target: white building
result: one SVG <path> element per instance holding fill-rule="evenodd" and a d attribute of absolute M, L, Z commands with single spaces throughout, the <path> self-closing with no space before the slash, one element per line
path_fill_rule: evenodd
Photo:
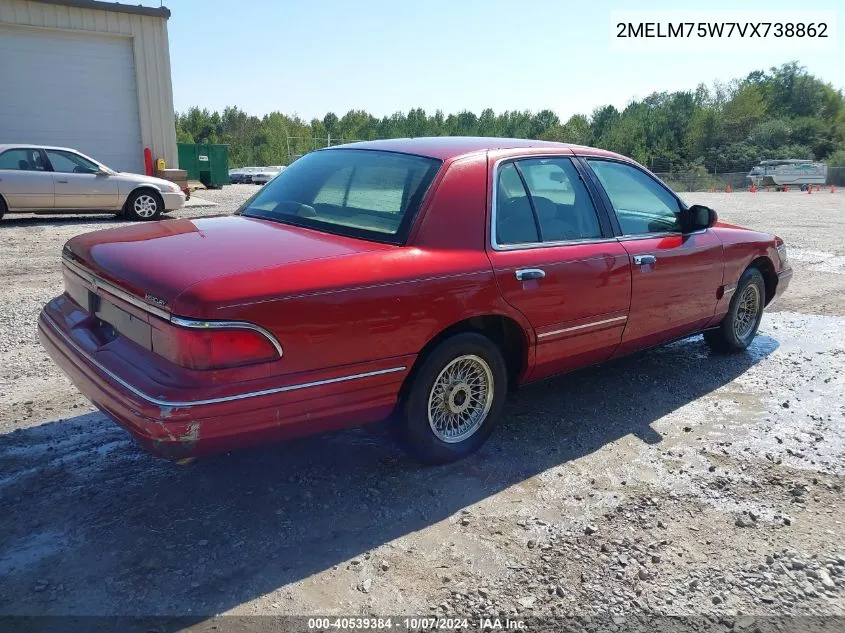
<path fill-rule="evenodd" d="M 177 156 L 167 24 L 170 12 L 167 8 L 137 6 L 93 0 L 0 0 L 0 143 L 26 143 L 74 147 L 117 170 L 144 173 L 143 149 L 149 146 L 154 159 L 164 158 L 169 167 L 177 167 Z"/>

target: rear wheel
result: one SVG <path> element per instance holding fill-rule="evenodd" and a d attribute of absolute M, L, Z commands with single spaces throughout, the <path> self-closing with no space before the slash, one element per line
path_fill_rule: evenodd
<path fill-rule="evenodd" d="M 447 338 L 426 357 L 411 378 L 412 382 L 401 406 L 401 434 L 407 449 L 422 461 L 430 463 L 445 463 L 465 457 L 478 449 L 491 434 L 498 420 L 507 389 L 507 374 L 505 362 L 497 346 L 482 334 L 464 333 Z"/>
<path fill-rule="evenodd" d="M 7 207 L 2 197 L 0 197 L 0 219 L 1 221 L 7 211 Z"/>
<path fill-rule="evenodd" d="M 739 281 L 728 311 L 717 329 L 705 332 L 704 337 L 708 345 L 716 351 L 728 353 L 743 351 L 749 346 L 755 337 L 761 321 L 765 302 L 765 284 L 761 272 L 756 268 L 751 267 L 744 272 Z"/>
<path fill-rule="evenodd" d="M 132 193 L 128 198 L 125 207 L 125 214 L 128 218 L 141 221 L 158 219 L 164 211 L 164 205 L 163 201 L 159 195 L 149 190 L 140 190 Z"/>

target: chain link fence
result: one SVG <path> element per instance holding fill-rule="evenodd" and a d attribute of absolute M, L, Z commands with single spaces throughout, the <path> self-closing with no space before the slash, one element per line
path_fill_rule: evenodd
<path fill-rule="evenodd" d="M 650 161 L 646 166 L 675 191 L 688 192 L 726 191 L 729 186 L 732 191 L 740 191 L 749 189 L 752 183 L 748 177 L 749 172 L 757 163 L 750 164 L 748 170 L 728 172 L 709 172 L 703 166 L 696 170 L 673 170 L 670 161 Z M 287 164 L 313 150 L 359 141 L 364 139 L 351 138 L 341 135 L 335 136 L 286 136 Z M 845 187 L 845 167 L 828 167 L 826 182 L 823 186 L 828 188 L 832 186 Z M 800 185 L 790 185 L 790 189 L 800 189 Z M 760 190 L 773 189 L 775 187 L 759 187 Z"/>
<path fill-rule="evenodd" d="M 657 176 L 675 191 L 682 192 L 689 192 L 726 191 L 729 186 L 732 191 L 748 190 L 751 186 L 747 171 L 743 172 L 709 173 L 702 170 L 699 171 L 655 172 Z M 825 185 L 817 185 L 827 188 L 834 187 L 845 187 L 845 167 L 828 167 Z M 774 186 L 767 187 L 761 186 L 758 190 L 775 190 Z M 801 185 L 789 185 L 789 189 L 800 189 Z"/>
<path fill-rule="evenodd" d="M 303 155 L 312 151 L 336 145 L 361 141 L 364 139 L 348 138 L 342 135 L 338 136 L 328 136 L 324 137 L 314 136 L 286 136 L 286 147 L 288 164 Z"/>

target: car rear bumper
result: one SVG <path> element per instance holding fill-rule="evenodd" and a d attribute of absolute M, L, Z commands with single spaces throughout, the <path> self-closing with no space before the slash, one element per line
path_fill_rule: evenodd
<path fill-rule="evenodd" d="M 86 349 L 91 343 L 78 307 L 63 296 L 47 304 L 39 317 L 38 330 L 42 345 L 79 390 L 98 408 L 122 426 L 149 452 L 172 460 L 220 452 L 275 440 L 314 434 L 378 420 L 390 414 L 394 407 L 401 384 L 413 362 L 413 357 L 398 358 L 328 375 L 287 378 L 284 384 L 262 389 L 245 389 L 210 398 L 176 400 L 167 394 L 168 386 L 162 385 L 158 391 L 131 383 L 120 369 L 125 363 L 115 363 L 108 367 L 98 359 L 104 352 Z M 144 373 L 156 375 L 155 367 Z M 105 359 L 113 354 L 105 350 Z"/>
<path fill-rule="evenodd" d="M 183 207 L 186 200 L 186 196 L 184 192 L 180 191 L 178 192 L 162 192 L 161 194 L 164 204 L 165 210 L 170 211 L 179 209 Z"/>

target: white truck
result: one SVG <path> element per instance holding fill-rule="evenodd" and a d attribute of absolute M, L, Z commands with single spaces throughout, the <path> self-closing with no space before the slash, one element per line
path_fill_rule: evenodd
<path fill-rule="evenodd" d="M 810 160 L 792 159 L 782 160 L 764 160 L 752 168 L 747 177 L 752 184 L 758 187 L 775 187 L 779 192 L 786 187 L 799 187 L 803 191 L 812 185 L 824 185 L 827 177 L 827 166 L 822 163 L 817 163 Z"/>

